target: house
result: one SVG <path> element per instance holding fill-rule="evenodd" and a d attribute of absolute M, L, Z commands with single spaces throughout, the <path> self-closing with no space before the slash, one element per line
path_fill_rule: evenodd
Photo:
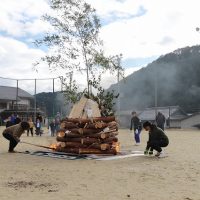
<path fill-rule="evenodd" d="M 14 109 L 21 110 L 25 110 L 30 108 L 31 102 L 34 98 L 32 95 L 25 91 L 19 88 L 17 89 L 16 87 L 0 86 L 0 109 L 1 111 L 6 110 L 16 110 Z"/>
<path fill-rule="evenodd" d="M 138 115 L 141 120 L 144 121 L 148 121 L 155 122 L 156 114 L 156 113 L 160 112 L 165 116 L 166 120 L 166 126 L 170 128 L 181 128 L 181 121 L 187 117 L 188 115 L 178 106 L 170 106 L 168 107 L 159 107 L 147 108 L 142 112 Z"/>
<path fill-rule="evenodd" d="M 195 113 L 191 115 L 181 121 L 181 128 L 185 129 L 188 128 L 197 129 L 195 128 L 200 128 L 200 113 Z"/>
<path fill-rule="evenodd" d="M 3 120 L 4 120 L 13 113 L 17 113 L 22 119 L 25 115 L 26 117 L 26 118 L 31 115 L 32 117 L 34 114 L 34 110 L 32 109 L 31 111 L 31 101 L 35 100 L 34 99 L 34 97 L 32 95 L 25 91 L 19 88 L 17 89 L 16 87 L 0 86 L 0 115 Z"/>

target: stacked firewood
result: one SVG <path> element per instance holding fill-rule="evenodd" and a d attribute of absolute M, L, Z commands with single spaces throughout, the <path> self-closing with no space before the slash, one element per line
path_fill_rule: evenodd
<path fill-rule="evenodd" d="M 57 143 L 55 146 L 55 151 L 70 153 L 83 154 L 117 154 L 120 148 L 117 136 L 118 134 L 118 125 L 114 116 L 110 117 L 99 117 L 87 119 L 75 118 L 67 118 L 63 120 L 61 124 L 61 129 L 57 133 Z"/>

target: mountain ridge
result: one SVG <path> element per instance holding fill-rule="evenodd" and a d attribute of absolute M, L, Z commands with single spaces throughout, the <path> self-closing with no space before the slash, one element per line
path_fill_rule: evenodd
<path fill-rule="evenodd" d="M 148 107 L 161 106 L 172 106 L 177 105 L 181 106 L 184 110 L 189 111 L 195 108 L 200 108 L 200 45 L 194 45 L 196 46 L 180 48 L 174 51 L 167 54 L 161 56 L 157 59 L 146 66 L 135 72 L 126 77 L 125 79 L 120 81 L 120 106 L 121 110 L 131 110 L 144 109 Z M 115 90 L 117 93 L 117 84 L 112 84 L 108 90 Z M 157 106 L 155 101 L 157 95 Z"/>

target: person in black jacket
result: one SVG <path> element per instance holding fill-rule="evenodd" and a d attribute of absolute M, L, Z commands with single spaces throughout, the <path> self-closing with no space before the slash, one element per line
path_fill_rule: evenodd
<path fill-rule="evenodd" d="M 139 145 L 140 143 L 140 134 L 142 129 L 142 125 L 141 120 L 137 117 L 137 113 L 134 111 L 133 110 L 132 115 L 130 128 L 131 132 L 133 128 L 134 132 L 134 134 L 136 145 Z"/>
<path fill-rule="evenodd" d="M 165 122 L 166 120 L 164 115 L 160 112 L 159 111 L 156 117 L 156 122 L 158 127 L 161 128 L 164 132 L 164 128 Z"/>
<path fill-rule="evenodd" d="M 149 131 L 149 140 L 147 141 L 147 145 L 144 154 L 148 154 L 151 155 L 153 154 L 153 150 L 155 150 L 157 151 L 157 155 L 156 153 L 155 156 L 162 157 L 164 157 L 164 152 L 163 152 L 161 147 L 165 147 L 168 146 L 169 142 L 169 140 L 167 136 L 162 129 L 153 124 L 148 121 L 144 123 L 143 126 L 146 131 Z"/>
<path fill-rule="evenodd" d="M 7 117 L 9 118 L 6 120 L 6 128 L 11 126 L 14 125 L 11 121 L 11 117 Z"/>

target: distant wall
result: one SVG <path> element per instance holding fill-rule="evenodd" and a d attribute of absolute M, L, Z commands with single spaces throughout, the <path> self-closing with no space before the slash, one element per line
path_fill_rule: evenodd
<path fill-rule="evenodd" d="M 119 118 L 119 124 L 120 128 L 130 128 L 131 118 L 131 116 L 129 115 L 120 115 Z"/>
<path fill-rule="evenodd" d="M 200 124 L 200 114 L 196 114 L 198 115 L 195 115 L 181 121 L 181 128 L 191 128 L 195 129 L 197 128 L 193 126 L 199 124 Z"/>

